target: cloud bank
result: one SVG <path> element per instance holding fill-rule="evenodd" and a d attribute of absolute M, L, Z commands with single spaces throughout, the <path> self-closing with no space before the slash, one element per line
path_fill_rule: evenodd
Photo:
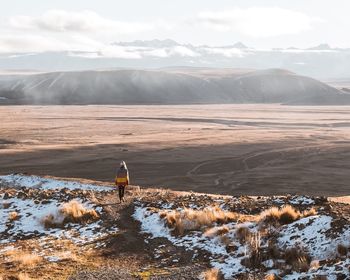
<path fill-rule="evenodd" d="M 226 11 L 213 12 L 209 11 L 199 13 L 195 21 L 198 24 L 202 24 L 207 27 L 222 32 L 235 31 L 251 37 L 270 37 L 291 34 L 295 34 L 312 29 L 313 22 L 321 20 L 302 13 L 286 9 L 275 7 L 251 7 L 253 8 L 242 9 L 238 8 Z"/>
<path fill-rule="evenodd" d="M 246 9 L 236 8 L 225 11 L 206 11 L 195 13 L 184 18 L 179 18 L 171 20 L 156 19 L 152 21 L 122 21 L 104 17 L 93 11 L 85 10 L 81 11 L 49 10 L 38 16 L 16 15 L 10 17 L 5 21 L 0 23 L 0 53 L 29 53 L 53 51 L 84 52 L 86 57 L 112 57 L 132 59 L 138 59 L 144 57 L 155 57 L 164 58 L 177 56 L 182 57 L 196 57 L 201 56 L 203 52 L 210 54 L 220 54 L 226 57 L 242 56 L 247 55 L 247 51 L 243 51 L 236 48 L 209 48 L 198 50 L 189 45 L 168 45 L 153 47 L 146 46 L 142 47 L 125 46 L 111 43 L 125 36 L 132 36 L 136 39 L 145 37 L 149 34 L 171 34 L 166 37 L 172 37 L 173 34 L 193 34 L 197 31 L 206 34 L 208 38 L 216 33 L 226 32 L 230 36 L 237 34 L 252 37 L 272 37 L 289 34 L 297 34 L 312 29 L 312 25 L 317 19 L 296 11 L 274 7 L 254 7 Z"/>

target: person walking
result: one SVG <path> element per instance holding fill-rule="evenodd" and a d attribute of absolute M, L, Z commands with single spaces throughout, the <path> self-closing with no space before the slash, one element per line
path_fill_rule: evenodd
<path fill-rule="evenodd" d="M 120 203 L 123 201 L 124 201 L 124 196 L 125 188 L 129 183 L 129 173 L 126 165 L 124 161 L 121 161 L 120 166 L 120 168 L 118 169 L 115 181 L 115 183 L 118 188 Z"/>

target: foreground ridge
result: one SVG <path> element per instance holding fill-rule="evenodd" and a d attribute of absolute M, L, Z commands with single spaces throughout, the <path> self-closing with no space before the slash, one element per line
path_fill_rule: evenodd
<path fill-rule="evenodd" d="M 211 195 L 189 192 L 178 192 L 157 188 L 143 189 L 137 186 L 130 186 L 127 191 L 125 203 L 119 204 L 116 191 L 110 184 L 79 179 L 65 179 L 18 174 L 0 176 L 0 275 L 4 279 L 27 277 L 35 279 L 95 279 L 108 278 L 139 279 L 145 277 L 152 279 L 208 279 L 209 275 L 215 279 L 249 279 L 253 274 L 260 279 L 267 277 L 275 277 L 267 279 L 310 279 L 320 277 L 327 279 L 345 279 L 349 272 L 350 211 L 345 198 L 310 197 L 299 195 L 261 197 Z"/>

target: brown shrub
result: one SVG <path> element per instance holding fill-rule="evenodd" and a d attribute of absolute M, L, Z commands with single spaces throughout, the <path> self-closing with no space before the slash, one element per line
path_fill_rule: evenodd
<path fill-rule="evenodd" d="M 341 244 L 338 244 L 337 247 L 337 253 L 341 256 L 346 256 L 348 253 L 348 249 L 345 245 Z"/>
<path fill-rule="evenodd" d="M 9 221 L 12 222 L 19 219 L 19 216 L 17 212 L 13 211 L 14 212 L 10 212 L 8 218 Z"/>
<path fill-rule="evenodd" d="M 294 247 L 286 249 L 284 257 L 287 264 L 291 265 L 293 269 L 294 270 L 300 272 L 305 272 L 309 270 L 310 266 L 311 258 L 307 252 L 306 251 L 306 250 L 300 247 Z"/>
<path fill-rule="evenodd" d="M 214 268 L 210 269 L 204 272 L 203 275 L 204 280 L 218 280 L 222 279 L 222 276 L 219 270 Z"/>
<path fill-rule="evenodd" d="M 62 227 L 68 223 L 87 223 L 92 222 L 98 219 L 100 217 L 94 209 L 86 209 L 79 201 L 73 200 L 69 202 L 62 205 L 58 212 L 58 216 L 54 216 L 52 213 L 48 215 L 41 221 L 45 228 L 49 228 Z"/>
<path fill-rule="evenodd" d="M 251 232 L 249 228 L 245 226 L 240 226 L 236 228 L 235 234 L 236 238 L 243 244 L 244 243 L 251 237 Z"/>

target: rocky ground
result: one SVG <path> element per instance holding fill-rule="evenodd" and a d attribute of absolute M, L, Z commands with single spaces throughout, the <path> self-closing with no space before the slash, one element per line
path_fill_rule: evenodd
<path fill-rule="evenodd" d="M 270 197 L 225 196 L 173 191 L 161 189 L 144 189 L 134 186 L 128 188 L 126 201 L 119 204 L 116 191 L 112 185 L 93 181 L 61 179 L 14 174 L 0 177 L 0 279 L 196 279 L 347 279 L 350 272 L 350 220 L 350 207 L 346 204 L 323 197 L 287 196 Z"/>

